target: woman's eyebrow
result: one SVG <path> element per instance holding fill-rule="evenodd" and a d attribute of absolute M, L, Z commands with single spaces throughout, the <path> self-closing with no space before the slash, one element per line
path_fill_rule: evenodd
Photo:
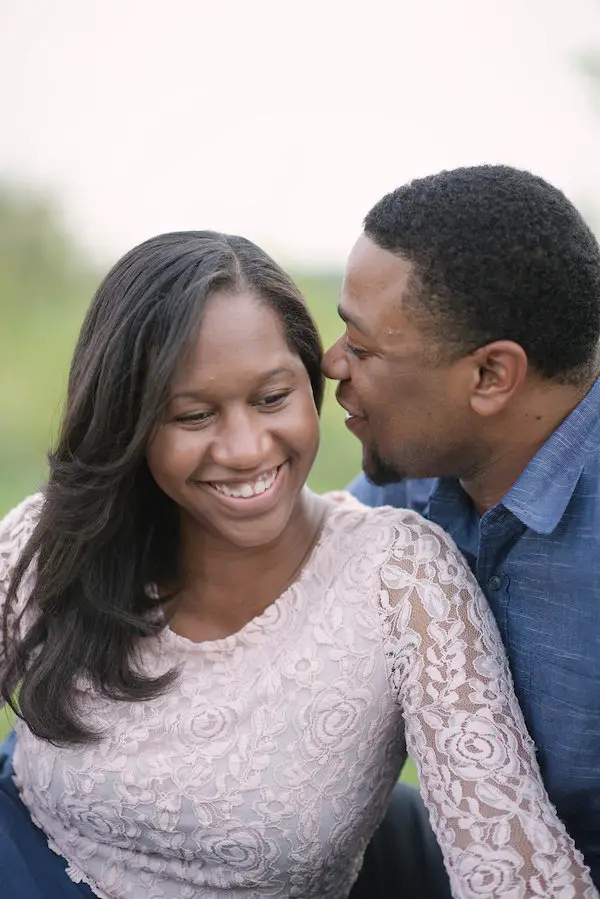
<path fill-rule="evenodd" d="M 256 384 L 261 385 L 273 380 L 283 374 L 287 374 L 295 377 L 296 374 L 293 369 L 282 367 L 278 367 L 261 374 L 256 379 Z M 188 390 L 182 390 L 175 393 L 170 397 L 170 402 L 180 399 L 184 399 L 203 400 L 206 396 L 207 392 L 200 389 L 190 389 Z"/>

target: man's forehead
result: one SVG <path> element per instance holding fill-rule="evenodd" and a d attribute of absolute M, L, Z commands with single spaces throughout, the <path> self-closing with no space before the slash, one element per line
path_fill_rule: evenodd
<path fill-rule="evenodd" d="M 402 308 L 404 298 L 409 288 L 413 265 L 406 259 L 380 247 L 363 235 L 356 243 L 350 255 L 344 276 L 342 294 L 344 298 L 344 307 L 352 306 L 357 313 L 360 307 L 377 305 L 394 306 L 398 309 Z"/>
<path fill-rule="evenodd" d="M 376 266 L 362 267 L 359 258 L 353 268 L 349 264 L 343 284 L 338 312 L 344 321 L 390 357 L 403 357 L 422 346 L 422 334 L 406 308 L 405 298 L 410 288 L 410 262 L 399 259 L 400 266 L 392 270 L 377 270 Z M 394 259 L 393 254 L 381 251 Z"/>
<path fill-rule="evenodd" d="M 377 281 L 359 281 L 346 278 L 343 284 L 338 312 L 342 320 L 367 336 L 372 336 L 384 329 L 405 327 L 406 316 L 404 299 L 407 285 L 396 282 L 384 283 Z"/>
<path fill-rule="evenodd" d="M 400 253 L 381 247 L 363 233 L 354 245 L 350 253 L 346 272 L 347 276 L 353 279 L 365 279 L 382 286 L 386 286 L 397 281 L 404 283 L 410 276 L 413 264 Z"/>

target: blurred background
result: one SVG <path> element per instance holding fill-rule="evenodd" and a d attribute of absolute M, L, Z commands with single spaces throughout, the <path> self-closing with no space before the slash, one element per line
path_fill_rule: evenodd
<path fill-rule="evenodd" d="M 197 0 L 104 0 L 98 4 L 79 0 L 0 1 L 0 515 L 45 481 L 45 457 L 57 428 L 71 351 L 84 311 L 101 276 L 124 251 L 153 234 L 172 229 L 209 228 L 244 234 L 260 244 L 295 275 L 329 343 L 340 330 L 335 311 L 345 258 L 371 205 L 401 182 L 444 168 L 486 162 L 502 162 L 530 169 L 554 182 L 580 207 L 594 228 L 600 228 L 600 0 L 377 0 L 353 5 L 341 0 L 306 0 L 295 4 L 272 0 L 231 0 L 220 4 Z M 318 490 L 343 487 L 359 468 L 359 445 L 344 429 L 342 414 L 330 392 L 323 415 L 323 442 L 311 483 Z"/>

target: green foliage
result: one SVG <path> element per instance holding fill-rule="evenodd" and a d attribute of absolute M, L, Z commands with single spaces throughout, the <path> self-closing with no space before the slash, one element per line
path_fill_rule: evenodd
<path fill-rule="evenodd" d="M 8 707 L 0 708 L 0 744 L 11 729 L 13 716 Z"/>
<path fill-rule="evenodd" d="M 65 387 L 70 353 L 95 277 L 74 246 L 50 202 L 44 198 L 0 184 L 0 415 L 2 423 L 0 434 L 0 515 L 44 481 L 46 453 L 56 432 L 61 398 Z"/>
<path fill-rule="evenodd" d="M 4 312 L 12 310 L 18 319 L 23 315 L 34 316 L 42 311 L 68 306 L 69 294 L 87 268 L 82 256 L 63 226 L 50 198 L 6 184 L 0 184 L 0 295 Z"/>
<path fill-rule="evenodd" d="M 596 49 L 577 54 L 575 58 L 576 65 L 586 81 L 591 94 L 591 98 L 600 112 L 600 51 L 597 47 Z"/>
<path fill-rule="evenodd" d="M 309 482 L 312 488 L 318 492 L 345 487 L 360 468 L 361 451 L 359 442 L 350 435 L 344 424 L 344 413 L 335 399 L 335 384 L 328 382 L 321 420 L 321 445 Z M 296 280 L 311 309 L 319 327 L 325 349 L 331 345 L 341 332 L 342 326 L 337 311 L 342 276 L 330 274 L 317 275 L 304 273 L 296 276 Z"/>

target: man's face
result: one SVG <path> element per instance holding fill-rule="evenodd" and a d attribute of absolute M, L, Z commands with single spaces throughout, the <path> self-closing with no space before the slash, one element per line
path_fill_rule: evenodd
<path fill-rule="evenodd" d="M 359 238 L 350 255 L 343 283 L 339 312 L 346 325 L 346 331 L 325 354 L 323 369 L 327 377 L 340 381 L 335 396 L 349 414 L 347 425 L 363 444 L 363 469 L 374 483 L 387 483 L 407 477 L 466 476 L 479 464 L 476 435 L 477 417 L 469 406 L 473 379 L 473 364 L 469 357 L 453 360 L 442 352 L 443 347 L 425 334 L 405 308 L 405 299 L 411 289 L 412 264 L 393 253 L 382 249 L 364 235 Z"/>

